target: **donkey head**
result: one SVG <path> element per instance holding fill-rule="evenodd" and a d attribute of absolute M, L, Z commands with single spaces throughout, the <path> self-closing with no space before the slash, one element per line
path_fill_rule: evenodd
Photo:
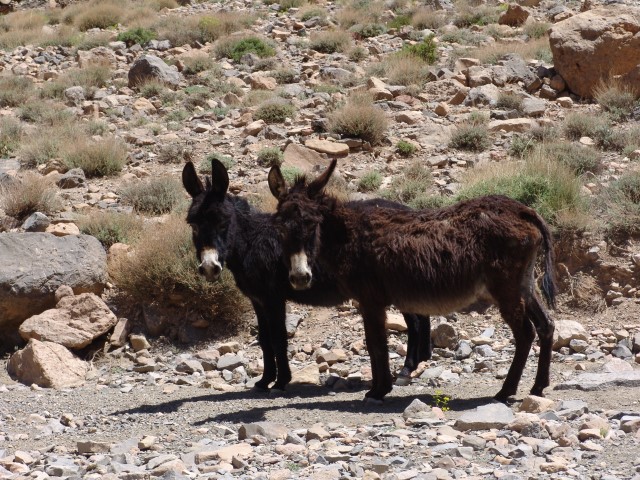
<path fill-rule="evenodd" d="M 229 182 L 227 171 L 223 164 L 216 159 L 212 159 L 212 178 L 206 178 L 206 184 L 203 185 L 192 162 L 188 162 L 183 169 L 182 176 L 183 185 L 192 198 L 192 203 L 188 211 L 187 220 L 192 229 L 193 240 L 200 263 L 198 270 L 209 281 L 213 282 L 219 280 L 228 250 L 229 240 L 228 241 L 229 228 L 234 208 L 225 200 Z"/>
<path fill-rule="evenodd" d="M 311 266 L 314 262 L 320 245 L 320 229 L 323 218 L 323 212 L 327 205 L 322 201 L 329 198 L 321 193 L 329 180 L 336 166 L 336 160 L 333 160 L 327 170 L 314 180 L 308 183 L 305 177 L 299 177 L 292 187 L 288 189 L 279 167 L 275 166 L 269 171 L 268 181 L 271 192 L 279 201 L 275 218 L 276 225 L 281 235 L 283 248 L 284 260 L 289 270 L 289 281 L 294 289 L 299 290 L 310 288 L 312 281 L 312 271 Z"/>

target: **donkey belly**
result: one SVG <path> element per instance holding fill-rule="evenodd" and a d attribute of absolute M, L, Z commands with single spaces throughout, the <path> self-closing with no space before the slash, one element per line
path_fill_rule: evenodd
<path fill-rule="evenodd" d="M 478 282 L 470 288 L 457 290 L 454 288 L 445 289 L 441 288 L 420 288 L 417 284 L 415 288 L 409 287 L 392 295 L 394 305 L 403 312 L 427 315 L 443 315 L 461 310 L 476 302 L 480 301 L 494 303 L 493 299 L 482 282 Z"/>

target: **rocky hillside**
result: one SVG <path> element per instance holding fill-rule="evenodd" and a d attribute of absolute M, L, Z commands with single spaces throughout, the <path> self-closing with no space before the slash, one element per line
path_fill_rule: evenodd
<path fill-rule="evenodd" d="M 640 90 L 640 11 L 634 2 L 519 0 L 514 2 L 429 0 L 399 0 L 180 2 L 173 0 L 25 1 L 0 3 L 0 88 L 0 334 L 7 373 L 0 374 L 0 439 L 0 478 L 386 478 L 390 479 L 505 478 L 638 478 L 640 468 L 638 395 L 640 351 L 638 272 L 640 265 Z M 337 157 L 339 174 L 330 187 L 341 198 L 385 197 L 418 208 L 433 208 L 487 193 L 507 194 L 537 209 L 554 229 L 561 289 L 549 400 L 524 396 L 531 385 L 538 349 L 533 347 L 516 405 L 491 404 L 513 356 L 512 335 L 494 308 L 433 319 L 434 358 L 419 365 L 409 386 L 397 386 L 380 408 L 360 403 L 372 374 L 360 317 L 351 302 L 333 310 L 290 305 L 287 319 L 294 384 L 285 394 L 258 394 L 251 390 L 263 369 L 253 313 L 228 274 L 221 283 L 208 284 L 199 278 L 185 213 L 188 197 L 179 180 L 184 163 L 193 160 L 202 176 L 210 173 L 212 157 L 229 169 L 232 193 L 267 211 L 276 205 L 265 183 L 270 165 L 279 164 L 288 180 L 303 172 L 313 176 Z M 406 354 L 406 326 L 393 310 L 388 319 L 391 367 L 399 371 Z"/>

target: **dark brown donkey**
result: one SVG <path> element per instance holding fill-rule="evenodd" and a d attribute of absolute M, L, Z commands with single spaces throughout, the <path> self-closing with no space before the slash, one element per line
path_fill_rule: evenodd
<path fill-rule="evenodd" d="M 272 215 L 254 210 L 244 199 L 227 193 L 229 182 L 227 171 L 220 161 L 213 159 L 212 164 L 212 177 L 206 179 L 206 186 L 201 182 L 192 163 L 186 163 L 182 173 L 183 185 L 192 198 L 186 221 L 191 225 L 201 273 L 210 281 L 218 281 L 223 267 L 227 265 L 234 276 L 237 286 L 252 302 L 258 321 L 258 339 L 263 353 L 264 371 L 262 379 L 255 386 L 266 390 L 275 380 L 274 388 L 283 389 L 292 380 L 288 363 L 285 301 L 289 299 L 302 304 L 332 306 L 342 303 L 348 299 L 339 293 L 334 280 L 326 277 L 317 269 L 310 270 L 309 274 L 315 276 L 314 287 L 308 290 L 298 291 L 291 287 L 283 260 L 282 248 Z M 430 318 L 416 315 L 404 315 L 408 328 L 408 353 L 400 375 L 405 378 L 415 369 L 420 361 L 431 357 L 430 333 Z M 350 202 L 351 207 L 357 210 L 375 208 L 380 204 L 401 209 L 406 207 L 383 200 L 364 202 Z"/>
<path fill-rule="evenodd" d="M 544 221 L 534 210 L 504 196 L 485 196 L 436 210 L 402 211 L 388 209 L 352 210 L 323 191 L 336 165 L 334 160 L 324 173 L 308 184 L 302 177 L 288 190 L 279 169 L 275 166 L 269 173 L 269 187 L 279 201 L 276 220 L 281 231 L 290 280 L 295 289 L 304 289 L 310 285 L 307 262 L 317 263 L 319 269 L 336 280 L 336 286 L 341 293 L 359 301 L 373 373 L 373 386 L 366 396 L 379 401 L 392 389 L 385 331 L 385 308 L 392 304 L 403 311 L 431 315 L 442 315 L 468 306 L 477 300 L 490 301 L 496 304 L 515 337 L 515 355 L 503 386 L 495 398 L 502 401 L 515 394 L 536 332 L 540 342 L 538 370 L 531 393 L 540 396 L 548 385 L 554 325 L 537 296 L 534 277 L 534 267 L 540 246 L 545 250 L 542 290 L 550 305 L 555 306 L 554 256 L 550 232 Z"/>

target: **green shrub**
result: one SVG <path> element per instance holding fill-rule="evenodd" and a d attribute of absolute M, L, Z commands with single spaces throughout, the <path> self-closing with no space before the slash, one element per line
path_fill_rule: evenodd
<path fill-rule="evenodd" d="M 608 82 L 601 82 L 594 91 L 594 98 L 600 104 L 604 111 L 608 112 L 611 117 L 616 120 L 622 120 L 628 117 L 632 112 L 635 106 L 638 105 L 637 100 L 640 93 L 640 89 L 624 84 L 619 81 L 610 81 Z"/>
<path fill-rule="evenodd" d="M 413 143 L 401 140 L 396 143 L 396 150 L 399 155 L 406 157 L 408 157 L 414 154 L 416 150 L 416 146 Z"/>
<path fill-rule="evenodd" d="M 594 139 L 598 147 L 604 150 L 608 150 L 622 152 L 625 148 L 627 144 L 627 137 L 626 132 L 622 131 L 623 130 L 613 128 L 610 124 L 602 124 L 597 126 L 593 134 Z"/>
<path fill-rule="evenodd" d="M 258 164 L 264 167 L 280 166 L 284 160 L 284 156 L 282 151 L 277 147 L 268 147 L 260 150 L 257 154 Z"/>
<path fill-rule="evenodd" d="M 541 147 L 543 155 L 565 165 L 577 175 L 581 175 L 588 172 L 596 174 L 600 172 L 603 168 L 600 154 L 596 150 L 589 148 L 566 142 L 545 143 Z"/>
<path fill-rule="evenodd" d="M 422 42 L 414 44 L 405 44 L 402 48 L 401 53 L 419 58 L 429 64 L 433 64 L 438 60 L 437 45 L 434 40 L 435 36 L 427 36 Z"/>
<path fill-rule="evenodd" d="M 136 212 L 148 214 L 162 214 L 170 212 L 183 200 L 183 188 L 179 180 L 174 177 L 154 177 L 126 186 L 121 193 L 122 204 L 131 205 Z"/>
<path fill-rule="evenodd" d="M 449 146 L 456 149 L 478 152 L 484 151 L 490 147 L 492 142 L 486 125 L 470 123 L 463 123 L 457 127 L 452 134 Z"/>
<path fill-rule="evenodd" d="M 92 2 L 92 6 L 82 11 L 75 19 L 75 23 L 78 29 L 83 32 L 93 28 L 106 29 L 117 25 L 124 18 L 124 9 L 119 5 L 114 2 Z"/>
<path fill-rule="evenodd" d="M 9 156 L 11 154 L 19 147 L 23 133 L 21 123 L 9 117 L 0 117 L 0 158 Z"/>
<path fill-rule="evenodd" d="M 621 176 L 619 179 L 611 183 L 605 194 L 605 199 L 604 206 L 606 223 L 605 232 L 608 237 L 617 240 L 627 240 L 628 236 L 636 237 L 640 236 L 640 172 L 636 171 L 630 171 Z"/>
<path fill-rule="evenodd" d="M 454 25 L 460 28 L 469 27 L 473 25 L 482 26 L 497 23 L 499 11 L 491 5 L 482 5 L 478 6 L 466 5 L 459 5 L 456 11 L 457 13 L 453 21 Z"/>
<path fill-rule="evenodd" d="M 430 170 L 424 167 L 420 162 L 416 161 L 404 169 L 401 175 L 394 177 L 388 189 L 382 191 L 382 196 L 391 200 L 400 202 L 414 208 L 426 208 L 427 202 L 426 198 L 429 197 L 428 190 L 432 183 L 432 176 Z"/>
<path fill-rule="evenodd" d="M 511 92 L 500 92 L 497 101 L 496 106 L 503 109 L 510 110 L 515 110 L 521 113 L 523 100 L 519 95 Z"/>
<path fill-rule="evenodd" d="M 563 131 L 566 137 L 571 140 L 579 140 L 580 138 L 585 136 L 594 138 L 598 129 L 607 126 L 608 124 L 607 120 L 603 117 L 593 115 L 584 113 L 569 113 L 565 119 Z"/>
<path fill-rule="evenodd" d="M 125 42 L 128 47 L 130 47 L 133 45 L 138 44 L 142 46 L 157 38 L 157 34 L 155 31 L 141 27 L 137 27 L 125 31 L 118 34 L 117 39 L 119 41 Z"/>
<path fill-rule="evenodd" d="M 82 233 L 93 236 L 99 240 L 106 249 L 116 243 L 120 243 L 131 244 L 140 234 L 143 227 L 143 222 L 141 218 L 135 215 L 112 212 L 99 212 L 88 216 L 82 217 L 78 223 L 79 228 Z"/>
<path fill-rule="evenodd" d="M 356 137 L 367 141 L 374 145 L 381 143 L 387 128 L 387 121 L 384 112 L 374 105 L 370 96 L 361 94 L 353 94 L 347 100 L 346 104 L 329 114 L 328 118 L 330 131 L 334 132 L 346 137 Z"/>
<path fill-rule="evenodd" d="M 348 53 L 348 57 L 350 61 L 358 63 L 367 58 L 368 58 L 369 54 L 367 50 L 363 47 L 357 46 L 349 51 Z"/>
<path fill-rule="evenodd" d="M 207 157 L 202 161 L 198 167 L 198 169 L 201 173 L 210 174 L 212 173 L 211 164 L 211 160 L 215 159 L 221 162 L 225 167 L 228 170 L 235 166 L 236 162 L 232 157 L 216 152 L 207 155 Z"/>
<path fill-rule="evenodd" d="M 339 52 L 339 53 L 346 52 L 351 46 L 352 42 L 351 35 L 347 32 L 340 30 L 331 30 L 314 33 L 311 36 L 309 46 L 312 49 L 321 53 L 327 53 L 327 54 Z"/>
<path fill-rule="evenodd" d="M 523 27 L 524 29 L 524 33 L 531 38 L 536 39 L 541 38 L 547 35 L 549 30 L 552 25 L 547 22 L 534 21 L 525 23 Z"/>
<path fill-rule="evenodd" d="M 187 75 L 194 75 L 212 68 L 216 65 L 215 61 L 208 54 L 202 53 L 197 54 L 185 57 L 184 56 L 182 60 L 184 65 L 183 73 Z"/>
<path fill-rule="evenodd" d="M 166 86 L 163 82 L 156 79 L 148 79 L 142 83 L 138 84 L 137 88 L 140 95 L 146 98 L 150 98 L 158 96 L 162 94 L 168 90 Z"/>
<path fill-rule="evenodd" d="M 30 215 L 36 212 L 48 214 L 58 211 L 61 207 L 61 202 L 58 196 L 56 187 L 52 184 L 51 180 L 33 172 L 26 172 L 19 180 L 6 185 L 0 185 L 0 209 L 4 210 L 7 215 L 21 221 L 25 219 Z"/>
<path fill-rule="evenodd" d="M 0 107 L 18 107 L 28 100 L 33 94 L 33 83 L 28 77 L 20 76 L 10 75 L 8 76 L 0 77 Z"/>
<path fill-rule="evenodd" d="M 259 106 L 254 115 L 254 118 L 258 120 L 264 120 L 267 124 L 276 123 L 283 123 L 286 118 L 290 118 L 295 114 L 295 109 L 292 104 L 277 100 L 269 101 Z"/>
<path fill-rule="evenodd" d="M 362 38 L 370 38 L 378 36 L 386 33 L 386 29 L 385 25 L 374 23 L 372 24 L 358 24 L 353 26 L 349 28 L 349 32 L 354 33 L 358 36 Z"/>
<path fill-rule="evenodd" d="M 399 29 L 412 23 L 412 17 L 407 14 L 401 14 L 387 22 L 387 27 L 391 29 Z"/>
<path fill-rule="evenodd" d="M 536 141 L 532 135 L 522 134 L 524 135 L 516 135 L 512 138 L 509 150 L 510 155 L 517 158 L 522 158 L 531 152 L 536 145 Z"/>
<path fill-rule="evenodd" d="M 219 58 L 230 58 L 237 62 L 247 53 L 253 53 L 262 58 L 274 56 L 276 52 L 275 48 L 268 42 L 260 38 L 252 36 L 241 38 L 228 38 L 220 41 L 216 47 L 216 53 Z"/>
<path fill-rule="evenodd" d="M 127 149 L 123 142 L 115 138 L 111 137 L 95 141 L 84 140 L 72 145 L 67 145 L 62 154 L 62 161 L 70 168 L 82 168 L 87 177 L 99 177 L 113 175 L 121 171 L 127 160 Z"/>
<path fill-rule="evenodd" d="M 298 178 L 305 174 L 302 170 L 294 166 L 284 165 L 281 168 L 281 172 L 283 177 L 288 185 L 293 184 Z"/>
<path fill-rule="evenodd" d="M 298 72 L 292 69 L 282 68 L 284 69 L 279 69 L 273 72 L 272 71 L 272 75 L 276 80 L 280 84 L 287 84 L 296 83 L 298 76 Z"/>
<path fill-rule="evenodd" d="M 142 233 L 132 246 L 133 254 L 115 257 L 109 264 L 109 274 L 120 290 L 138 302 L 150 303 L 155 302 L 166 304 L 168 297 L 174 303 L 179 301 L 185 312 L 196 312 L 200 318 L 210 320 L 221 319 L 216 329 L 226 331 L 238 326 L 240 319 L 246 308 L 246 302 L 235 286 L 232 275 L 225 268 L 220 282 L 210 283 L 197 273 L 198 262 L 193 244 L 191 232 L 181 216 L 171 216 L 166 222 L 150 224 Z M 178 318 L 176 324 L 183 320 Z"/>
<path fill-rule="evenodd" d="M 561 163 L 547 158 L 542 153 L 529 156 L 523 164 L 519 162 L 502 162 L 471 170 L 456 197 L 457 201 L 493 194 L 502 194 L 515 199 L 537 210 L 546 220 L 559 227 L 575 227 L 585 220 L 587 204 L 581 193 L 582 185 L 580 181 L 570 169 Z"/>
<path fill-rule="evenodd" d="M 383 178 L 380 172 L 374 170 L 367 172 L 359 179 L 358 184 L 358 190 L 362 192 L 372 192 L 377 191 L 380 187 L 382 183 Z"/>

